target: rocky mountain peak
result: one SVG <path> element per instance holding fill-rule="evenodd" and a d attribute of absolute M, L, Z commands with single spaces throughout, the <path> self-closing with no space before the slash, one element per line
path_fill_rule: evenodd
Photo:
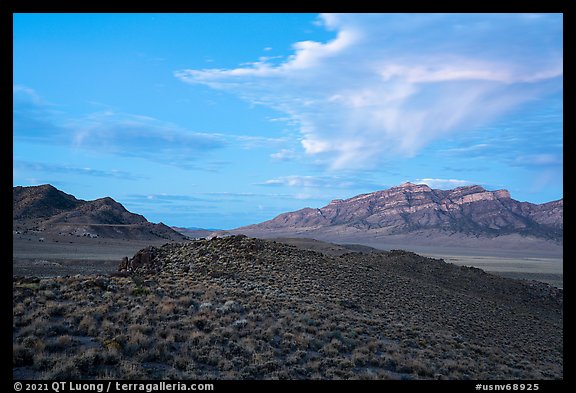
<path fill-rule="evenodd" d="M 13 219 L 41 217 L 47 217 L 78 206 L 84 202 L 77 199 L 73 196 L 65 193 L 48 184 L 27 187 L 19 186 L 13 188 Z"/>
<path fill-rule="evenodd" d="M 467 236 L 484 236 L 491 237 L 514 233 L 526 236 L 533 236 L 561 242 L 563 226 L 563 204 L 557 201 L 539 205 L 513 200 L 507 190 L 489 191 L 479 185 L 464 186 L 449 190 L 432 189 L 427 185 L 408 182 L 389 189 L 359 195 L 343 200 L 333 200 L 328 205 L 318 209 L 306 208 L 295 212 L 285 213 L 267 222 L 237 229 L 238 233 L 258 236 L 264 231 L 271 234 L 276 232 L 286 236 L 298 234 L 332 240 L 335 235 L 341 236 L 352 233 L 356 236 L 371 235 L 382 237 L 425 230 L 439 231 L 446 234 L 461 233 Z"/>
<path fill-rule="evenodd" d="M 398 186 L 394 187 L 391 188 L 394 189 L 401 189 L 411 191 L 420 191 L 424 190 L 428 191 L 431 190 L 429 186 L 425 184 L 417 184 L 409 182 L 405 182 Z"/>

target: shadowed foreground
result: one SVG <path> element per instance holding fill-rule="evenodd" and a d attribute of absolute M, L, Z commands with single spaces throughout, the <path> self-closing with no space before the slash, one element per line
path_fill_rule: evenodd
<path fill-rule="evenodd" d="M 275 242 L 234 236 L 147 248 L 122 264 L 127 276 L 82 276 L 39 279 L 16 277 L 13 281 L 13 374 L 15 378 L 64 379 L 80 378 L 157 379 L 217 378 L 228 379 L 562 379 L 563 362 L 562 290 L 538 282 L 524 282 L 490 275 L 478 269 L 457 266 L 404 251 L 365 254 L 353 253 L 331 256 Z"/>

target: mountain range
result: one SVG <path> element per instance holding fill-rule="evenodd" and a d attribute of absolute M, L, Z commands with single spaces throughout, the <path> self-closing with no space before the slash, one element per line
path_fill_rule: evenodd
<path fill-rule="evenodd" d="M 322 208 L 308 208 L 281 214 L 271 220 L 227 231 L 215 231 L 215 235 L 230 233 L 262 238 L 310 238 L 336 243 L 355 243 L 381 248 L 394 247 L 412 249 L 416 246 L 439 246 L 473 248 L 526 249 L 561 252 L 563 243 L 563 199 L 541 204 L 513 200 L 507 190 L 489 191 L 478 185 L 461 187 L 450 190 L 433 189 L 423 184 L 404 183 L 398 186 L 341 200 L 334 200 Z M 32 231 L 54 234 L 127 239 L 180 241 L 192 237 L 208 237 L 213 231 L 196 228 L 178 228 L 149 222 L 142 215 L 131 213 L 109 196 L 86 202 L 47 184 L 38 186 L 13 188 L 13 230 L 18 231 Z"/>
<path fill-rule="evenodd" d="M 27 187 L 18 186 L 13 188 L 13 230 L 20 232 L 31 231 L 54 235 L 69 235 L 125 239 L 132 240 L 156 240 L 160 239 L 173 240 L 185 240 L 186 237 L 161 223 L 157 224 L 148 222 L 144 216 L 132 213 L 127 210 L 119 203 L 109 197 L 100 198 L 92 201 L 84 201 L 57 189 L 50 184 Z"/>
<path fill-rule="evenodd" d="M 238 228 L 229 232 L 264 238 L 281 237 L 306 237 L 338 243 L 349 242 L 364 244 L 383 243 L 387 244 L 402 243 L 425 245 L 443 244 L 457 246 L 485 246 L 489 244 L 514 248 L 527 246 L 561 248 L 563 241 L 563 199 L 542 204 L 514 201 L 507 190 L 489 191 L 478 185 L 460 187 L 449 190 L 432 189 L 428 185 L 408 183 L 388 189 L 360 195 L 344 200 L 334 200 L 322 208 L 306 208 L 293 212 L 283 213 L 271 220 L 258 224 Z"/>

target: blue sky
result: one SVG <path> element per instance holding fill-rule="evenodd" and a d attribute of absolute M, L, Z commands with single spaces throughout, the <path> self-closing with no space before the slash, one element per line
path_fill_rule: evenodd
<path fill-rule="evenodd" d="M 330 200 L 380 190 L 408 181 L 445 189 L 478 183 L 488 190 L 507 188 L 516 200 L 540 203 L 563 198 L 563 55 L 562 14 L 14 14 L 13 63 L 13 185 L 33 185 L 49 183 L 84 200 L 110 196 L 151 221 L 180 226 L 229 229 L 270 219 L 283 212 L 326 205 Z"/>

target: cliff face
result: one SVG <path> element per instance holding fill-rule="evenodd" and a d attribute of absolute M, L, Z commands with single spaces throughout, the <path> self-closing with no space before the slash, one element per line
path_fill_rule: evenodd
<path fill-rule="evenodd" d="M 452 190 L 442 190 L 432 189 L 426 185 L 405 183 L 387 190 L 360 195 L 344 200 L 334 200 L 326 206 L 319 209 L 306 208 L 295 212 L 284 213 L 269 221 L 238 229 L 247 233 L 256 231 L 301 230 L 316 231 L 328 228 L 343 227 L 369 232 L 375 230 L 389 234 L 408 233 L 415 230 L 430 229 L 462 233 L 470 235 L 493 236 L 516 233 L 561 241 L 563 225 L 563 200 L 539 205 L 517 201 L 511 198 L 507 190 L 488 191 L 477 185 L 456 188 Z"/>

